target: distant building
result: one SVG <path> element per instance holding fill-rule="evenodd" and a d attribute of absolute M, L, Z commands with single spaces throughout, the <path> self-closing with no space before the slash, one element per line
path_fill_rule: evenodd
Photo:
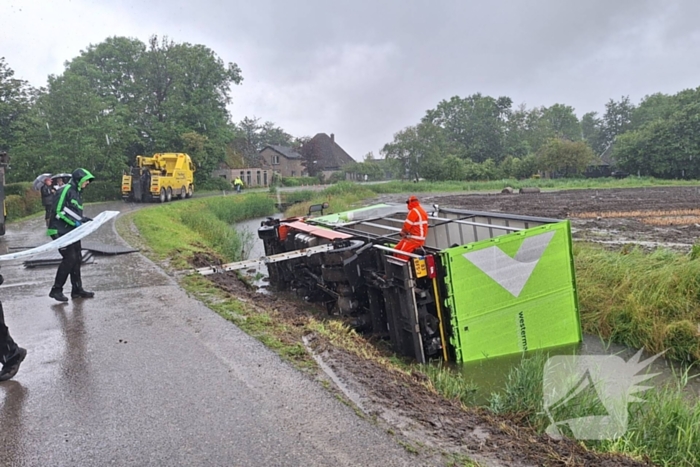
<path fill-rule="evenodd" d="M 214 178 L 222 178 L 231 183 L 238 177 L 242 179 L 247 187 L 268 187 L 272 179 L 272 168 L 266 165 L 264 160 L 260 155 L 253 145 L 244 138 L 237 138 L 227 145 L 225 159 L 211 175 Z"/>
<path fill-rule="evenodd" d="M 263 166 L 271 167 L 272 170 L 283 177 L 298 177 L 305 176 L 307 172 L 303 164 L 303 156 L 290 147 L 274 145 L 266 145 L 260 152 L 260 156 L 264 161 Z"/>
<path fill-rule="evenodd" d="M 613 144 L 610 144 L 601 155 L 596 157 L 586 168 L 584 175 L 589 178 L 610 177 L 615 169 L 613 161 L 611 157 Z"/>
<path fill-rule="evenodd" d="M 334 173 L 342 170 L 343 166 L 351 163 L 356 162 L 352 157 L 335 142 L 334 134 L 328 135 L 324 133 L 318 133 L 299 149 L 306 163 L 308 173 L 313 175 L 321 173 L 326 180 Z"/>

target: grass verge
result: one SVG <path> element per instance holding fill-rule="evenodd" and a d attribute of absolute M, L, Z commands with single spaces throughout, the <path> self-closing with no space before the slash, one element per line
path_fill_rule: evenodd
<path fill-rule="evenodd" d="M 652 353 L 667 352 L 666 356 L 674 360 L 684 362 L 700 362 L 700 260 L 696 254 L 685 255 L 665 250 L 657 250 L 651 253 L 638 249 L 629 249 L 613 253 L 597 246 L 577 244 L 574 250 L 576 273 L 583 331 L 636 349 L 643 348 Z"/>
<path fill-rule="evenodd" d="M 696 442 L 700 433 L 700 406 L 682 390 L 687 381 L 687 372 L 679 377 L 678 384 L 651 389 L 638 396 L 643 402 L 629 404 L 629 416 L 626 432 L 616 440 L 584 441 L 585 446 L 598 451 L 622 453 L 638 459 L 648 458 L 657 465 L 680 466 L 695 466 L 700 464 L 700 445 Z M 505 388 L 500 392 L 492 394 L 489 407 L 494 413 L 514 417 L 519 424 L 528 424 L 543 433 L 551 422 L 544 412 L 543 371 L 547 357 L 545 353 L 523 359 L 521 365 L 511 369 Z M 555 414 L 555 420 L 559 421 L 594 415 L 608 415 L 595 391 L 583 392 Z"/>

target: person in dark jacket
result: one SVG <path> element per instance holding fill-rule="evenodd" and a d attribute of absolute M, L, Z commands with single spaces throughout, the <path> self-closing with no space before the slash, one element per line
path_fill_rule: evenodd
<path fill-rule="evenodd" d="M 44 185 L 40 189 L 42 205 L 44 206 L 46 212 L 45 215 L 45 221 L 48 228 L 51 210 L 54 198 L 55 190 L 53 185 L 53 181 L 51 177 L 47 177 L 44 181 Z"/>
<path fill-rule="evenodd" d="M 8 380 L 14 377 L 18 371 L 20 365 L 25 358 L 27 353 L 26 349 L 19 347 L 14 341 L 10 335 L 4 320 L 4 314 L 1 302 L 0 304 L 0 363 L 2 367 L 0 370 L 0 382 Z M 0 275 L 0 285 L 4 281 L 2 275 Z"/>
<path fill-rule="evenodd" d="M 95 177 L 85 169 L 79 168 L 72 173 L 70 181 L 56 195 L 52 207 L 50 221 L 47 234 L 53 239 L 61 237 L 84 223 L 93 220 L 83 215 L 82 191 Z M 82 249 L 81 242 L 78 241 L 58 250 L 63 258 L 58 268 L 53 286 L 49 294 L 50 297 L 62 302 L 69 301 L 63 293 L 63 288 L 69 276 L 72 284 L 71 296 L 73 299 L 80 298 L 93 298 L 95 293 L 85 290 L 82 285 L 81 276 Z"/>

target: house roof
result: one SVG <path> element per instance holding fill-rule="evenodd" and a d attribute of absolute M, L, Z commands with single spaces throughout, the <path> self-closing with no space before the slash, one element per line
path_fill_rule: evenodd
<path fill-rule="evenodd" d="M 308 160 L 317 160 L 317 169 L 324 170 L 336 170 L 347 164 L 356 162 L 352 157 L 335 142 L 333 135 L 329 136 L 324 133 L 319 133 L 301 147 L 301 151 Z"/>
<path fill-rule="evenodd" d="M 261 151 L 261 152 L 267 148 L 269 148 L 283 156 L 289 159 L 301 159 L 302 155 L 297 152 L 291 147 L 275 145 L 266 145 Z"/>

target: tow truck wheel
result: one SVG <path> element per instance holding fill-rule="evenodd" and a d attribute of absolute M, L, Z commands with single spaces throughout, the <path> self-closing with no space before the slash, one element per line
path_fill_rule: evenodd
<path fill-rule="evenodd" d="M 159 201 L 160 203 L 164 203 L 166 200 L 166 192 L 164 188 L 161 188 L 160 193 Z"/>
<path fill-rule="evenodd" d="M 168 187 L 166 192 L 167 200 L 165 201 L 170 202 L 172 199 L 172 188 L 170 187 Z"/>
<path fill-rule="evenodd" d="M 185 199 L 187 195 L 187 192 L 185 187 L 183 186 L 180 191 L 179 198 L 180 199 Z"/>
<path fill-rule="evenodd" d="M 187 196 L 188 198 L 192 198 L 193 196 L 193 186 L 191 185 L 188 186 Z"/>

